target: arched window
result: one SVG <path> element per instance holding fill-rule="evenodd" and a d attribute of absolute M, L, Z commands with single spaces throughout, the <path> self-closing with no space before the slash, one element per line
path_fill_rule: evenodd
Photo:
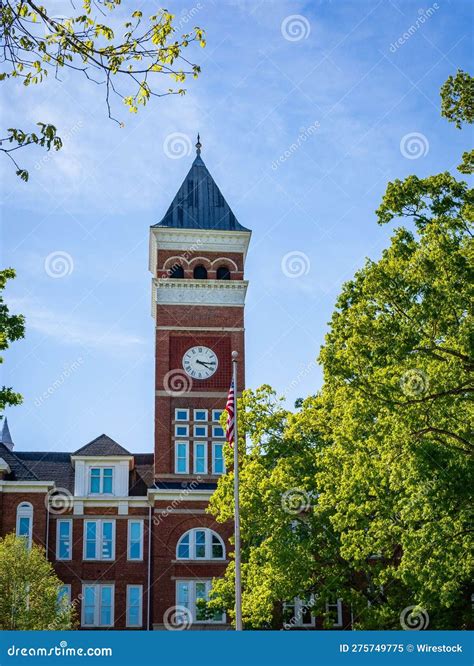
<path fill-rule="evenodd" d="M 173 279 L 185 278 L 184 277 L 184 271 L 182 266 L 178 264 L 176 264 L 172 266 L 172 267 L 169 271 L 169 277 Z"/>
<path fill-rule="evenodd" d="M 217 269 L 216 276 L 218 280 L 230 280 L 230 272 L 228 267 L 224 265 L 222 266 L 221 266 Z"/>
<path fill-rule="evenodd" d="M 225 549 L 223 541 L 219 535 L 213 531 L 207 528 L 198 528 L 190 530 L 183 535 L 178 542 L 176 555 L 177 559 L 188 559 L 195 560 L 199 559 L 206 560 L 221 560 L 225 558 Z"/>
<path fill-rule="evenodd" d="M 20 503 L 17 508 L 16 527 L 16 534 L 17 536 L 25 539 L 25 542 L 28 548 L 31 548 L 32 542 L 33 512 L 33 506 L 27 502 Z"/>
<path fill-rule="evenodd" d="M 207 279 L 207 269 L 202 265 L 197 265 L 194 269 L 194 274 L 193 272 L 194 279 Z"/>

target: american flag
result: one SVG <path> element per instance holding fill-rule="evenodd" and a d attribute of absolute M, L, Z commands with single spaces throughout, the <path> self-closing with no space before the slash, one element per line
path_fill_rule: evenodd
<path fill-rule="evenodd" d="M 232 381 L 229 389 L 225 411 L 227 411 L 226 436 L 226 438 L 231 447 L 233 446 L 234 436 L 234 416 L 235 418 L 234 409 L 234 382 Z"/>

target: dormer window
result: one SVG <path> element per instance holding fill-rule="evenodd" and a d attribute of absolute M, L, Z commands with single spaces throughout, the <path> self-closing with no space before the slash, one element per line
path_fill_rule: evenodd
<path fill-rule="evenodd" d="M 113 468 L 107 467 L 92 467 L 90 470 L 89 494 L 113 494 Z"/>

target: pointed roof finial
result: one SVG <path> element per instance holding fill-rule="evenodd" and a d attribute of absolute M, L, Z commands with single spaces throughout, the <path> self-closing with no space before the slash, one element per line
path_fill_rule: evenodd
<path fill-rule="evenodd" d="M 196 149 L 196 153 L 199 157 L 201 153 L 201 149 L 202 145 L 200 141 L 200 135 L 198 132 L 197 138 Z"/>
<path fill-rule="evenodd" d="M 0 443 L 4 444 L 9 450 L 13 450 L 14 444 L 9 430 L 7 418 L 5 416 L 2 429 L 0 436 Z"/>

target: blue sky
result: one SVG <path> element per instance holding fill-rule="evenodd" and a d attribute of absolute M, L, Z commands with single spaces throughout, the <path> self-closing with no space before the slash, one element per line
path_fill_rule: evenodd
<path fill-rule="evenodd" d="M 196 131 L 201 133 L 204 160 L 240 222 L 254 231 L 245 271 L 250 282 L 246 309 L 247 386 L 270 383 L 291 402 L 316 391 L 321 383 L 321 370 L 315 363 L 340 287 L 368 257 L 377 258 L 388 243 L 393 228 L 377 226 L 374 213 L 383 195 L 387 181 L 414 173 L 423 176 L 455 167 L 470 138 L 439 117 L 439 88 L 450 74 L 471 64 L 472 7 L 467 0 L 421 3 L 417 1 L 257 2 L 192 0 L 166 3 L 184 31 L 196 24 L 206 29 L 208 48 L 192 52 L 203 71 L 198 80 L 187 82 L 188 95 L 154 100 L 135 117 L 116 103 L 116 115 L 126 124 L 122 129 L 108 119 L 102 90 L 71 73 L 37 88 L 3 87 L 2 125 L 26 127 L 39 120 L 54 123 L 65 142 L 62 151 L 47 156 L 38 149 L 21 155 L 22 164 L 31 170 L 28 185 L 18 180 L 5 160 L 2 167 L 2 265 L 13 266 L 19 275 L 6 292 L 12 310 L 26 315 L 26 337 L 5 353 L 2 381 L 24 394 L 24 405 L 7 410 L 12 434 L 19 450 L 73 451 L 104 431 L 131 451 L 153 451 L 154 368 L 154 327 L 150 312 L 151 277 L 148 271 L 148 229 L 162 216 L 192 163 Z M 68 14 L 67 5 L 56 2 L 56 14 Z M 125 0 L 124 8 L 130 12 L 141 4 Z M 170 147 L 183 156 L 169 157 Z"/>

